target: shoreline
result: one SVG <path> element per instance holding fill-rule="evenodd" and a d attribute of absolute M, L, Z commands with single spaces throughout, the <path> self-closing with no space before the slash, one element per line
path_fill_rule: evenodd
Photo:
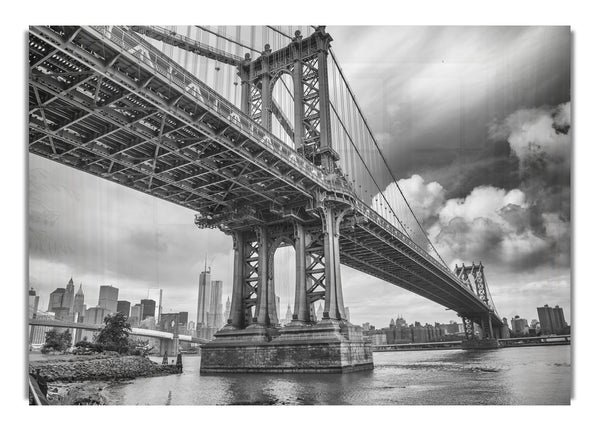
<path fill-rule="evenodd" d="M 179 374 L 180 370 L 174 364 L 164 365 L 158 364 L 147 357 L 99 354 L 87 356 L 63 355 L 45 355 L 37 360 L 29 360 L 29 376 L 35 376 L 37 370 L 46 382 L 48 389 L 46 398 L 50 405 L 108 405 L 108 400 L 104 393 L 113 386 L 117 384 L 127 384 L 139 377 L 149 377 Z"/>

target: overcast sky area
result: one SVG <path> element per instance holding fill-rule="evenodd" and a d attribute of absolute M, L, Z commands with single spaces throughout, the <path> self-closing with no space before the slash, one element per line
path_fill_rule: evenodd
<path fill-rule="evenodd" d="M 566 320 L 571 323 L 570 301 L 571 253 L 571 35 L 567 27 L 328 27 L 336 56 L 406 196 L 440 254 L 449 265 L 482 261 L 493 299 L 501 317 L 537 318 L 536 306 L 563 306 Z M 195 320 L 199 276 L 206 256 L 212 268 L 212 278 L 224 281 L 224 299 L 231 294 L 232 240 L 217 230 L 198 230 L 193 223 L 195 212 L 29 154 L 29 281 L 40 296 L 40 308 L 47 309 L 49 292 L 66 285 L 71 275 L 77 287 L 82 283 L 87 307 L 96 306 L 101 283 L 119 287 L 119 298 L 136 303 L 147 296 L 149 289 L 163 288 L 163 311 L 188 311 L 190 320 Z M 456 313 L 388 283 L 344 267 L 342 271 L 344 299 L 354 324 L 369 322 L 377 327 L 387 326 L 391 318 L 401 314 L 408 322 L 446 322 L 457 319 Z M 277 293 L 281 298 L 283 312 L 293 293 L 291 265 L 282 263 L 275 272 Z M 283 248 L 276 257 L 279 262 L 293 262 L 293 251 Z"/>

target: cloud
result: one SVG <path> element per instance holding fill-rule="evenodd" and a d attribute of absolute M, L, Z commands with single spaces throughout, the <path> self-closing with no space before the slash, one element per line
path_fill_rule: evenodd
<path fill-rule="evenodd" d="M 571 138 L 571 104 L 567 102 L 554 107 L 547 107 L 528 109 L 520 109 L 506 117 L 502 122 L 492 124 L 489 129 L 489 137 L 495 140 L 504 138 L 509 142 L 512 149 L 520 160 L 524 169 L 534 164 L 562 165 L 570 162 Z"/>

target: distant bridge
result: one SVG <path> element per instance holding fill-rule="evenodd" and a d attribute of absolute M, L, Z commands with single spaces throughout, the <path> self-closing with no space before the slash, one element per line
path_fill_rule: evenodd
<path fill-rule="evenodd" d="M 80 329 L 84 330 L 99 331 L 105 326 L 101 324 L 92 324 L 72 322 L 57 320 L 29 319 L 29 326 L 38 326 L 64 328 Z M 131 328 L 131 335 L 140 336 L 165 340 L 174 340 L 174 335 L 173 333 L 140 328 Z M 208 340 L 183 334 L 179 334 L 178 337 L 179 341 L 184 341 L 199 344 L 205 344 L 210 340 Z"/>

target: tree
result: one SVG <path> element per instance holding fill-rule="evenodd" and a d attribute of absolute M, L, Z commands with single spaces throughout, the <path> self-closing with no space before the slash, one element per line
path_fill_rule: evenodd
<path fill-rule="evenodd" d="M 104 318 L 105 325 L 95 337 L 95 342 L 101 346 L 104 350 L 113 351 L 120 353 L 127 353 L 129 348 L 129 334 L 131 331 L 131 327 L 126 318 L 122 313 L 110 314 Z"/>
<path fill-rule="evenodd" d="M 57 351 L 65 351 L 70 347 L 72 340 L 71 334 L 68 330 L 61 333 L 55 330 L 57 329 L 53 329 L 45 333 L 45 343 L 42 349 L 42 354 L 52 350 Z"/>

